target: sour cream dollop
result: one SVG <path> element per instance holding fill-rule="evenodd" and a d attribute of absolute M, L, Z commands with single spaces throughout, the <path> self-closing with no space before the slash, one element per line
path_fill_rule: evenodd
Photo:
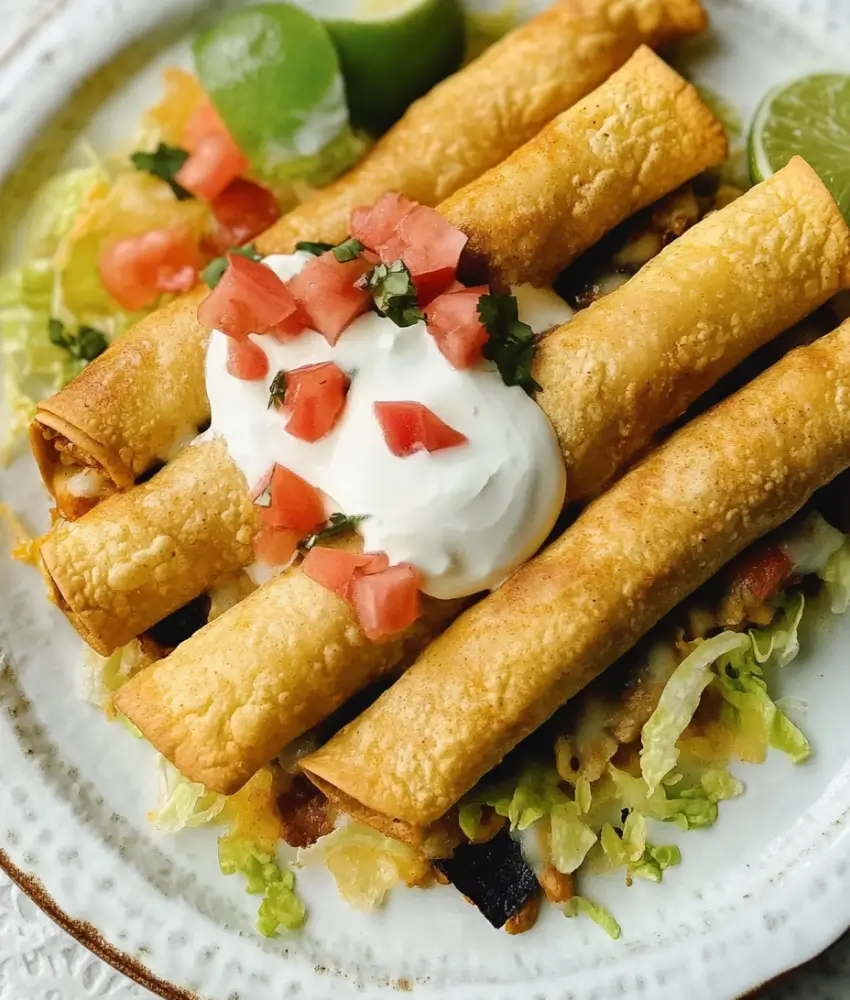
<path fill-rule="evenodd" d="M 214 330 L 207 353 L 206 380 L 212 415 L 210 434 L 222 436 L 235 463 L 253 487 L 275 462 L 292 470 L 328 497 L 327 514 L 367 515 L 358 525 L 365 551 L 384 551 L 392 563 L 410 562 L 424 574 L 424 592 L 442 599 L 464 596 L 499 585 L 511 572 L 534 554 L 549 533 L 563 505 L 566 473 L 554 430 L 542 410 L 520 387 L 507 387 L 489 362 L 463 371 L 451 367 L 422 322 L 402 329 L 386 318 L 371 312 L 352 322 L 333 347 L 316 331 L 308 330 L 286 344 L 267 336 L 250 336 L 269 358 L 269 377 L 255 381 L 238 380 L 226 371 L 228 337 Z M 328 436 L 312 444 L 296 438 L 285 431 L 285 416 L 269 405 L 269 384 L 276 372 L 332 360 L 352 377 L 342 416 Z M 375 401 L 417 401 L 469 439 L 467 444 L 431 453 L 421 452 L 402 458 L 391 454 L 373 411 Z M 572 311 L 553 291 L 524 286 L 516 289 L 521 319 L 539 333 L 572 317 Z M 264 262 L 285 282 L 298 273 L 311 256 L 305 253 L 269 256 Z"/>

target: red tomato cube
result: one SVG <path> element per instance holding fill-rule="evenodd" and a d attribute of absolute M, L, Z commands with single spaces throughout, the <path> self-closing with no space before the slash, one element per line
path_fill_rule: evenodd
<path fill-rule="evenodd" d="M 350 379 L 333 361 L 301 367 L 287 372 L 283 409 L 289 416 L 286 426 L 287 432 L 300 439 L 311 442 L 319 440 L 332 430 L 343 410 Z"/>
<path fill-rule="evenodd" d="M 293 530 L 302 536 L 317 529 L 326 519 L 322 496 L 314 487 L 292 471 L 276 463 L 255 488 L 251 496 L 260 515 L 267 525 L 274 528 Z"/>
<path fill-rule="evenodd" d="M 370 293 L 357 287 L 355 283 L 369 268 L 368 263 L 359 259 L 343 263 L 339 262 L 330 251 L 307 262 L 301 272 L 290 280 L 288 286 L 291 293 L 309 319 L 310 325 L 324 336 L 331 345 L 335 344 L 344 330 L 354 319 L 368 310 L 371 300 Z"/>
<path fill-rule="evenodd" d="M 199 323 L 209 328 L 217 329 L 234 338 L 243 339 L 250 333 L 277 333 L 280 326 L 295 319 L 298 313 L 298 306 L 289 289 L 268 267 L 237 254 L 229 254 L 227 267 L 218 284 L 200 304 L 198 310 Z"/>
<path fill-rule="evenodd" d="M 387 402 L 374 402 L 373 408 L 382 429 L 386 443 L 394 455 L 402 458 L 422 450 L 433 452 L 467 443 L 468 438 L 445 423 L 423 404 L 415 402 Z"/>
<path fill-rule="evenodd" d="M 479 287 L 446 292 L 434 299 L 426 309 L 426 321 L 428 330 L 434 338 L 440 351 L 456 369 L 468 368 L 482 360 L 482 348 L 490 337 L 478 314 L 478 304 L 480 297 L 488 292 L 487 285 Z"/>
<path fill-rule="evenodd" d="M 408 628 L 416 621 L 421 612 L 420 591 L 422 577 L 418 570 L 410 564 L 399 564 L 385 569 L 380 572 L 356 577 L 351 584 L 351 600 L 358 618 L 359 624 L 365 635 L 372 641 L 380 641 Z"/>

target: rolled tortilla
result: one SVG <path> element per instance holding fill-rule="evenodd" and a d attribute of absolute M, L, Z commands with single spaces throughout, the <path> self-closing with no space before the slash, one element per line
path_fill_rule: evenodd
<path fill-rule="evenodd" d="M 789 193 L 777 216 L 776 202 L 758 193 L 734 203 L 699 225 L 723 218 L 729 254 L 706 254 L 703 272 L 692 280 L 710 289 L 729 277 L 732 259 L 747 273 L 749 286 L 740 299 L 710 296 L 710 310 L 697 311 L 701 335 L 695 342 L 692 325 L 668 296 L 668 309 L 650 310 L 642 326 L 643 290 L 636 277 L 611 296 L 614 315 L 631 316 L 636 327 L 631 350 L 638 351 L 646 380 L 655 377 L 668 391 L 653 397 L 658 430 L 671 414 L 683 411 L 696 395 L 728 370 L 736 361 L 825 300 L 840 284 L 850 256 L 850 234 L 828 194 L 807 166 L 795 163 L 766 183 L 761 190 L 782 189 L 802 171 L 809 178 L 811 190 L 798 208 Z M 270 676 L 283 686 L 288 676 L 301 677 L 301 667 L 291 659 L 289 644 L 263 650 L 263 660 L 242 655 L 245 628 L 234 628 L 226 615 L 205 630 L 203 641 L 193 636 L 171 656 L 136 676 L 116 696 L 119 708 L 192 779 L 224 792 L 236 790 L 256 767 L 255 746 L 271 756 L 292 731 L 284 726 L 276 697 L 265 692 Z M 557 427 L 577 428 L 574 441 L 562 438 L 565 456 L 575 452 L 596 461 L 592 447 L 584 450 L 582 414 L 593 410 L 606 382 L 582 376 L 584 370 L 595 371 L 594 356 L 607 360 L 623 337 L 617 325 L 599 322 L 598 345 L 588 330 L 587 345 L 574 379 L 561 392 L 563 373 L 558 352 L 546 352 L 535 373 L 544 387 L 545 411 Z M 261 587 L 252 598 L 252 629 L 259 633 L 284 626 L 281 610 L 298 601 L 304 583 L 297 567 Z M 781 219 L 794 237 L 775 243 L 781 263 L 750 270 L 741 250 L 742 234 L 767 231 Z M 311 587 L 311 607 L 330 644 L 343 627 L 358 635 L 354 616 L 348 605 L 320 587 Z M 255 718 L 250 740 L 235 737 L 228 727 L 235 700 L 259 688 L 264 693 L 251 699 Z M 622 435 L 631 433 L 632 397 L 625 390 L 604 395 L 612 424 L 622 412 Z M 676 267 L 662 270 L 676 295 L 682 295 L 698 309 L 698 297 L 680 285 Z M 585 481 L 580 463 L 568 475 L 567 495 L 572 496 L 571 480 Z M 704 247 L 698 226 L 679 239 Z M 747 294 L 761 304 L 761 310 L 745 309 Z M 585 315 L 604 315 L 605 299 Z M 773 206 L 767 222 L 756 213 L 765 205 Z M 210 731 L 222 734 L 213 748 L 205 737 Z M 803 263 L 797 244 L 813 251 Z M 285 630 L 293 635 L 300 624 L 294 620 Z M 710 340 L 720 345 L 721 354 L 706 346 Z M 786 284 L 796 288 L 796 295 L 785 294 Z M 655 354 L 643 349 L 643 343 L 654 345 Z M 569 333 L 569 325 L 549 338 Z M 617 447 L 628 455 L 627 441 Z M 659 259 L 671 257 L 673 245 Z M 582 322 L 582 313 L 571 324 Z"/>
<path fill-rule="evenodd" d="M 653 436 L 749 354 L 794 324 L 850 283 L 850 230 L 836 204 L 813 169 L 797 156 L 785 168 L 723 209 L 708 216 L 643 267 L 628 283 L 577 314 L 574 320 L 546 337 L 535 355 L 535 373 L 544 390 L 536 397 L 555 427 L 567 465 L 568 493 L 574 501 L 596 495 L 619 469 L 649 444 Z"/>
<path fill-rule="evenodd" d="M 350 211 L 392 189 L 428 205 L 436 205 L 533 137 L 546 123 L 597 87 L 642 44 L 660 45 L 702 30 L 707 21 L 699 0 L 563 0 L 512 33 L 413 105 L 358 167 L 288 215 L 255 241 L 262 252 L 290 252 L 298 240 L 340 241 L 347 234 Z M 196 321 L 196 309 L 206 290 L 198 288 L 139 322 L 63 390 L 41 403 L 31 429 L 31 443 L 45 483 L 65 518 L 78 517 L 116 489 L 125 490 L 157 462 L 168 460 L 186 437 L 209 421 L 209 407 L 204 387 L 203 362 L 207 333 Z"/>
<path fill-rule="evenodd" d="M 550 284 L 558 273 L 616 225 L 682 184 L 683 166 L 693 174 L 724 161 L 728 152 L 724 129 L 697 94 L 696 89 L 645 46 L 601 86 L 543 129 L 533 140 L 444 202 L 439 210 L 454 226 L 470 233 L 467 265 L 475 279 L 501 288 L 523 281 L 538 285 Z M 487 229 L 479 221 L 489 218 L 493 224 Z"/>
<path fill-rule="evenodd" d="M 515 202 L 533 201 L 541 213 L 568 221 L 570 210 L 564 199 L 581 198 L 583 211 L 569 221 L 573 236 L 559 244 L 566 265 L 578 247 L 588 247 L 604 226 L 610 227 L 707 167 L 721 161 L 727 149 L 720 125 L 690 86 L 648 49 L 641 49 L 617 74 L 558 120 L 567 122 L 577 115 L 577 130 L 559 129 L 552 135 L 534 139 L 521 149 L 504 180 L 499 169 L 489 172 L 483 188 L 501 190 Z M 188 493 L 194 515 L 212 526 L 209 545 L 219 545 L 224 519 L 217 515 L 222 503 L 230 503 L 229 493 L 215 487 L 219 481 L 229 486 L 242 476 L 223 450 L 199 444 L 189 459 L 179 456 L 139 492 L 135 490 L 109 500 L 106 512 L 62 524 L 43 546 L 44 563 L 63 605 L 84 628 L 85 638 L 100 649 L 122 644 L 135 636 L 145 615 L 145 629 L 203 591 L 215 578 L 201 582 L 203 574 L 212 570 L 210 563 L 182 553 L 179 527 L 182 514 L 171 509 L 171 483 L 183 479 L 182 463 L 190 465 L 200 479 Z M 535 163 L 543 146 L 551 162 L 569 172 L 596 138 L 587 132 L 588 107 L 608 108 L 602 129 L 617 129 L 618 141 L 605 149 L 605 172 L 616 170 L 620 145 L 630 150 L 623 162 L 624 180 L 617 184 L 622 196 L 611 206 L 609 185 L 585 193 L 565 186 L 530 188 L 517 166 L 526 156 Z M 103 586 L 104 553 L 100 535 L 113 532 L 115 523 L 139 525 L 139 531 L 121 535 L 123 548 L 109 553 L 121 565 L 136 558 L 136 550 L 150 551 L 155 539 L 167 537 L 170 544 L 154 549 L 162 555 L 155 574 L 140 582 L 133 596 L 133 615 L 125 619 L 126 592 L 120 591 L 114 603 L 107 582 L 117 572 L 114 564 Z M 498 229 L 501 208 L 498 198 L 467 199 L 463 227 L 471 237 Z M 652 90 L 660 95 L 651 112 L 622 111 L 623 128 L 618 107 L 625 93 Z M 244 564 L 223 566 L 219 560 L 243 553 L 242 547 L 222 546 L 215 567 L 218 572 L 234 572 Z M 551 261 L 559 261 L 546 227 L 538 233 L 539 249 Z M 155 513 L 157 484 L 163 476 L 166 484 L 159 524 Z M 665 160 L 665 169 L 645 176 L 644 162 L 652 157 Z M 535 269 L 534 243 L 526 238 L 528 271 Z M 254 511 L 240 527 L 243 537 L 254 531 Z M 208 465 L 199 475 L 200 451 L 207 456 Z M 519 282 L 527 276 L 520 266 L 514 273 Z M 137 503 L 144 505 L 141 517 L 134 510 Z M 194 551 L 197 539 L 190 537 L 188 546 Z M 150 538 L 141 534 L 143 523 Z"/>
<path fill-rule="evenodd" d="M 41 543 L 41 558 L 53 599 L 92 648 L 105 656 L 207 589 L 212 582 L 253 562 L 253 538 L 261 525 L 241 472 L 230 462 L 224 442 L 217 440 L 185 448 L 178 461 L 168 464 L 157 476 L 128 493 L 112 496 L 76 522 L 59 521 Z"/>
<path fill-rule="evenodd" d="M 327 744 L 300 762 L 307 774 L 371 811 L 421 828 L 435 822 L 518 743 L 627 650 L 663 616 L 743 548 L 790 517 L 820 487 L 850 465 L 850 322 L 814 345 L 794 351 L 751 384 L 681 430 L 592 504 L 557 542 L 524 566 L 500 589 L 461 616 L 377 702 Z"/>

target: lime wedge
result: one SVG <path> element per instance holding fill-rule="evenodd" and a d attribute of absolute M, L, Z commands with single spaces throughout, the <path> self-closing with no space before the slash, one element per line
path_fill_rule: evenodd
<path fill-rule="evenodd" d="M 818 173 L 831 192 L 846 218 L 850 219 L 850 75 L 832 73 L 808 76 L 776 88 L 765 97 L 758 109 L 750 132 L 748 145 L 750 173 L 754 183 L 765 179 L 787 164 L 794 155 L 802 155 Z"/>
<path fill-rule="evenodd" d="M 284 3 L 245 8 L 226 15 L 196 38 L 193 49 L 197 72 L 202 84 L 244 154 L 261 174 L 273 177 L 294 164 L 317 157 L 350 129 L 343 81 L 336 50 L 323 24 L 297 6 Z"/>
<path fill-rule="evenodd" d="M 345 12 L 336 17 L 334 9 L 324 20 L 337 49 L 345 79 L 349 107 L 354 124 L 375 133 L 382 132 L 401 116 L 408 105 L 460 66 L 465 48 L 464 17 L 459 0 L 347 0 L 332 6 Z"/>

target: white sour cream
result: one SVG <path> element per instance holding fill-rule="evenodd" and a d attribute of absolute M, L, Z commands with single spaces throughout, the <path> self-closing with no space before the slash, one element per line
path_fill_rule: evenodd
<path fill-rule="evenodd" d="M 227 337 L 217 330 L 211 335 L 205 377 L 213 416 L 209 433 L 223 436 L 232 458 L 253 487 L 275 462 L 290 469 L 327 495 L 327 511 L 368 516 L 358 527 L 366 551 L 385 551 L 392 563 L 411 562 L 425 575 L 424 592 L 446 600 L 497 586 L 538 549 L 556 521 L 565 495 L 565 469 L 553 428 L 539 406 L 519 387 L 507 387 L 490 364 L 456 371 L 442 355 L 423 323 L 400 329 L 390 320 L 371 312 L 353 321 L 333 348 L 319 333 L 309 330 L 284 345 L 267 336 L 250 336 L 269 358 L 269 377 L 255 381 L 239 380 L 226 373 Z M 331 361 L 353 376 L 344 411 L 333 430 L 319 442 L 309 443 L 287 434 L 284 414 L 268 407 L 268 386 L 276 372 Z M 440 419 L 467 437 L 469 443 L 433 453 L 419 452 L 401 459 L 390 452 L 372 408 L 375 401 L 417 401 L 432 410 Z M 571 310 L 552 290 L 517 288 L 521 318 L 538 333 L 572 317 Z M 309 254 L 273 255 L 264 261 L 284 281 L 297 274 L 310 258 Z"/>

